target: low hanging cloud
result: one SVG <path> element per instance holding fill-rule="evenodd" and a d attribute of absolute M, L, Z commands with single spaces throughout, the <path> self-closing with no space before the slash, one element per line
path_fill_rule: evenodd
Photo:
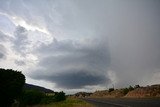
<path fill-rule="evenodd" d="M 36 79 L 40 79 L 50 81 L 56 84 L 57 87 L 61 87 L 70 89 L 71 88 L 73 89 L 80 88 L 84 87 L 88 85 L 100 85 L 105 84 L 110 82 L 110 78 L 108 77 L 107 76 L 107 71 L 108 67 L 110 64 L 110 57 L 108 49 L 103 43 L 104 41 L 99 39 L 91 40 L 90 39 L 87 43 L 79 42 L 78 44 L 76 40 L 76 42 L 71 40 L 66 41 L 59 41 L 55 39 L 54 40 L 50 45 L 43 45 L 37 50 L 37 54 L 39 54 L 40 58 L 39 64 L 38 65 L 40 69 L 35 70 L 30 76 Z M 43 56 L 45 57 L 40 57 Z"/>
<path fill-rule="evenodd" d="M 84 88 L 86 86 L 100 85 L 104 85 L 110 83 L 110 79 L 105 76 L 105 75 L 100 74 L 94 75 L 96 74 L 89 73 L 92 71 L 87 71 L 86 69 L 82 70 L 83 69 L 78 69 L 76 70 L 72 69 L 70 70 L 66 70 L 62 72 L 64 73 L 56 73 L 49 75 L 42 75 L 44 76 L 37 75 L 33 78 L 40 80 L 38 79 L 49 81 L 56 84 L 56 87 L 60 88 L 69 89 L 77 89 Z M 54 70 L 50 70 L 50 72 L 54 72 Z M 39 69 L 39 72 L 43 72 L 45 71 L 40 71 Z"/>

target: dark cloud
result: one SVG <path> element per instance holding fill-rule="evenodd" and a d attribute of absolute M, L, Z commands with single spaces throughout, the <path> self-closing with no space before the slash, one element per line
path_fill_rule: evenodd
<path fill-rule="evenodd" d="M 73 69 L 77 68 L 78 70 L 85 69 L 88 73 L 95 72 L 99 74 L 106 74 L 109 68 L 116 76 L 116 80 L 115 83 L 117 87 L 122 87 L 130 85 L 140 84 L 144 85 L 146 80 L 156 72 L 160 72 L 159 68 L 160 66 L 160 49 L 159 51 L 160 43 L 160 36 L 158 36 L 160 33 L 159 27 L 160 29 L 160 14 L 159 10 L 160 2 L 156 1 L 150 1 L 145 2 L 142 0 L 141 2 L 135 1 L 136 2 L 124 1 L 102 1 L 100 2 L 92 1 L 93 5 L 90 5 L 91 1 L 89 0 L 84 3 L 83 1 L 78 1 L 68 4 L 69 8 L 68 10 L 63 7 L 59 6 L 60 11 L 65 17 L 63 25 L 68 27 L 64 31 L 67 29 L 71 30 L 74 28 L 76 32 L 80 33 L 84 38 L 82 31 L 86 31 L 91 32 L 93 41 L 81 42 L 69 40 L 65 40 L 59 41 L 55 39 L 51 44 L 47 45 L 41 45 L 41 48 L 37 51 L 39 55 L 40 59 L 39 66 L 41 66 L 48 74 L 53 76 L 57 74 L 57 72 L 68 72 Z M 65 14 L 71 9 L 73 13 Z M 64 5 L 60 1 L 58 4 Z M 93 37 L 99 38 L 101 39 L 93 39 Z M 98 6 L 97 4 L 104 4 Z M 78 20 L 80 22 L 74 22 Z M 111 77 L 107 76 L 109 78 L 113 78 Z M 74 11 L 75 13 L 73 16 Z M 77 10 L 80 9 L 80 11 Z"/>
<path fill-rule="evenodd" d="M 41 44 L 40 48 L 36 50 L 39 52 L 44 54 L 48 53 L 46 54 L 51 55 L 54 51 L 54 54 L 59 54 L 63 53 L 64 54 L 70 52 L 76 51 L 76 48 L 78 48 L 79 44 L 76 43 L 71 40 L 64 40 L 58 41 L 55 37 L 51 44 L 47 45 L 45 44 Z"/>
<path fill-rule="evenodd" d="M 107 70 L 110 64 L 110 55 L 107 47 L 103 43 L 104 41 L 100 39 L 89 40 L 85 43 L 78 41 L 74 41 L 70 40 L 66 41 L 59 41 L 55 39 L 50 45 L 43 45 L 37 50 L 37 54 L 41 54 L 39 56 L 40 61 L 39 62 L 39 67 L 43 69 L 44 69 L 44 73 L 42 70 L 35 70 L 36 75 L 36 79 L 43 79 L 51 81 L 57 84 L 57 86 L 62 86 L 68 88 L 79 88 L 83 87 L 87 85 L 94 85 L 103 84 L 107 82 L 109 77 L 107 77 Z M 46 57 L 41 57 L 41 56 L 45 56 Z M 37 72 L 42 72 L 40 73 L 36 73 Z M 77 76 L 77 77 L 74 76 L 78 75 Z M 64 78 L 62 79 L 59 78 Z"/>
<path fill-rule="evenodd" d="M 55 75 L 51 75 L 47 76 L 47 77 L 43 75 L 43 76 L 36 78 L 37 77 L 33 77 L 37 79 L 42 79 L 56 83 L 56 86 L 60 88 L 71 89 L 77 89 L 84 88 L 84 86 L 100 85 L 107 85 L 105 84 L 110 82 L 110 80 L 109 79 L 104 76 L 106 75 L 96 75 L 89 73 L 90 71 L 89 72 L 85 70 L 77 71 L 72 69 L 68 71 L 63 72 L 65 73 L 60 73 Z"/>

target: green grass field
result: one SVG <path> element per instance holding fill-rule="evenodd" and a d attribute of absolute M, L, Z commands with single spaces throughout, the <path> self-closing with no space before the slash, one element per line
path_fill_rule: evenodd
<path fill-rule="evenodd" d="M 41 105 L 31 106 L 34 107 L 94 107 L 94 106 L 80 99 L 72 98 L 68 98 L 64 101 L 53 103 L 46 105 Z"/>

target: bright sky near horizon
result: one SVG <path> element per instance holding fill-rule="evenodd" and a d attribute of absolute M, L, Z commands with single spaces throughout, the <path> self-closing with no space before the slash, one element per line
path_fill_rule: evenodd
<path fill-rule="evenodd" d="M 0 3 L 0 67 L 4 68 L 17 70 L 21 71 L 25 74 L 27 83 L 38 85 L 57 91 L 63 90 L 67 93 L 74 93 L 80 91 L 92 91 L 109 88 L 113 84 L 118 88 L 139 84 L 141 85 L 160 84 L 160 0 L 1 0 Z"/>

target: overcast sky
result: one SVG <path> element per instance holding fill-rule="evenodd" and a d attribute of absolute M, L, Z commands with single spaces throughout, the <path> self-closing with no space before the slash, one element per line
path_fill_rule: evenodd
<path fill-rule="evenodd" d="M 160 84 L 160 0 L 1 0 L 0 3 L 0 67 L 4 68 L 8 68 L 21 71 L 25 74 L 27 83 L 39 85 L 57 91 L 63 90 L 67 93 L 74 93 L 80 91 L 93 91 L 112 87 L 112 83 L 117 89 L 131 85 L 133 86 L 137 84 L 143 85 Z"/>

